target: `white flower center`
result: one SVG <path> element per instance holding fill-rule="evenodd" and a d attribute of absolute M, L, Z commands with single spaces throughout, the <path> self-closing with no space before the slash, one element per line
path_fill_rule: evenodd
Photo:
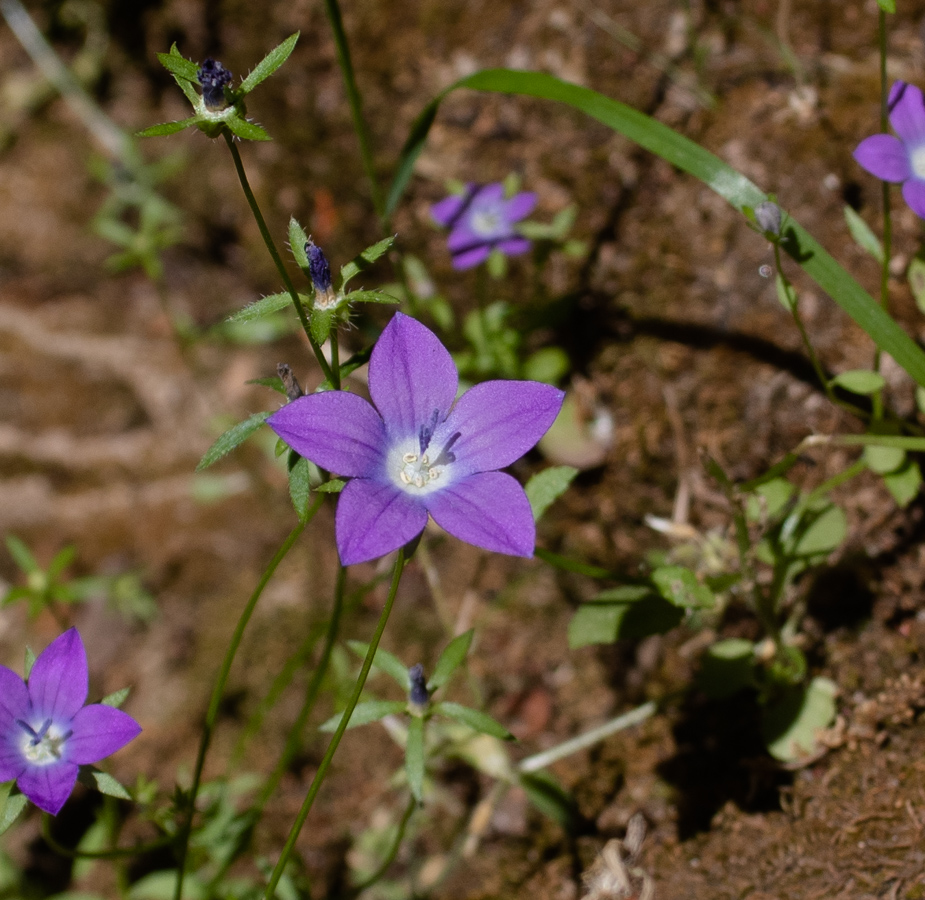
<path fill-rule="evenodd" d="M 64 744 L 71 735 L 72 731 L 64 731 L 50 719 L 46 719 L 38 728 L 34 728 L 27 722 L 17 719 L 16 722 L 23 732 L 20 748 L 26 760 L 31 764 L 37 766 L 44 766 L 60 761 Z"/>
<path fill-rule="evenodd" d="M 473 210 L 470 219 L 470 228 L 479 236 L 485 238 L 493 237 L 498 235 L 502 229 L 503 225 L 503 218 L 499 208 L 492 206 Z"/>
<path fill-rule="evenodd" d="M 925 179 L 925 144 L 921 144 L 910 153 L 910 165 L 914 175 L 918 178 Z"/>
<path fill-rule="evenodd" d="M 419 496 L 441 489 L 452 483 L 452 466 L 456 458 L 451 448 L 459 438 L 458 432 L 440 445 L 430 445 L 439 414 L 435 409 L 429 424 L 421 427 L 418 436 L 404 441 L 392 448 L 387 457 L 387 472 L 394 484 L 404 492 Z"/>

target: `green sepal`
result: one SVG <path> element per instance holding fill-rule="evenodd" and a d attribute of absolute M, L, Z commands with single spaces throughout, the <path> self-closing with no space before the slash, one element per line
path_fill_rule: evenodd
<path fill-rule="evenodd" d="M 445 684 L 453 673 L 464 661 L 469 651 L 474 635 L 474 629 L 470 629 L 452 640 L 443 651 L 436 664 L 431 678 L 427 684 L 428 691 L 433 692 Z"/>
<path fill-rule="evenodd" d="M 78 775 L 78 779 L 82 784 L 103 794 L 125 800 L 132 800 L 132 796 L 125 787 L 118 782 L 114 777 L 91 766 L 80 766 Z"/>
<path fill-rule="evenodd" d="M 291 465 L 289 473 L 289 487 L 290 497 L 299 520 L 302 524 L 307 521 L 311 489 L 310 483 L 311 477 L 311 467 L 309 461 L 303 457 L 298 456 L 295 462 Z"/>
<path fill-rule="evenodd" d="M 423 799 L 423 785 L 425 765 L 424 732 L 424 718 L 414 716 L 409 721 L 405 754 L 405 766 L 409 787 L 414 798 L 420 803 Z"/>
<path fill-rule="evenodd" d="M 532 476 L 526 485 L 525 490 L 532 509 L 534 520 L 538 521 L 551 504 L 565 492 L 578 473 L 578 469 L 565 465 L 548 468 Z"/>
<path fill-rule="evenodd" d="M 264 141 L 268 141 L 272 140 L 271 136 L 260 126 L 243 118 L 241 115 L 230 115 L 224 121 L 224 125 L 236 136 L 243 140 Z"/>
<path fill-rule="evenodd" d="M 105 705 L 115 708 L 120 708 L 130 694 L 130 688 L 126 687 L 108 695 L 99 701 L 101 705 Z"/>
<path fill-rule="evenodd" d="M 405 712 L 407 704 L 403 701 L 372 700 L 357 703 L 347 726 L 347 730 L 377 721 L 388 715 L 393 715 Z M 344 713 L 342 712 L 331 717 L 319 726 L 319 730 L 326 732 L 334 732 L 340 724 Z"/>
<path fill-rule="evenodd" d="M 222 434 L 211 446 L 206 452 L 196 467 L 196 471 L 200 471 L 211 465 L 234 449 L 264 424 L 266 420 L 272 413 L 268 411 L 254 414 L 246 420 L 237 424 Z"/>
<path fill-rule="evenodd" d="M 305 246 L 308 240 L 308 236 L 298 221 L 291 216 L 289 224 L 288 234 L 290 249 L 297 264 L 306 276 L 310 278 L 309 265 L 309 261 L 305 250 Z"/>
<path fill-rule="evenodd" d="M 23 572 L 28 574 L 41 572 L 41 568 L 25 543 L 21 539 L 9 533 L 5 538 L 7 548 L 15 563 Z"/>
<path fill-rule="evenodd" d="M 336 307 L 331 308 L 323 309 L 316 308 L 312 311 L 310 319 L 310 328 L 313 338 L 320 347 L 327 341 L 333 326 L 336 320 Z"/>
<path fill-rule="evenodd" d="M 352 260 L 341 267 L 341 282 L 338 290 L 342 291 L 348 282 L 359 273 L 369 267 L 389 250 L 396 240 L 397 234 L 382 240 L 364 250 Z"/>
<path fill-rule="evenodd" d="M 283 65 L 292 52 L 298 40 L 300 31 L 291 35 L 275 48 L 269 52 L 245 78 L 235 93 L 242 96 L 246 95 Z"/>
<path fill-rule="evenodd" d="M 156 53 L 157 57 L 161 64 L 174 76 L 190 82 L 198 82 L 198 73 L 200 66 L 196 63 L 182 56 L 177 47 L 176 43 L 172 43 L 169 53 Z"/>
<path fill-rule="evenodd" d="M 138 132 L 136 132 L 136 137 L 166 136 L 174 134 L 199 122 L 199 116 L 193 116 L 183 120 L 158 124 Z"/>
<path fill-rule="evenodd" d="M 345 297 L 345 301 L 350 302 L 379 303 L 394 304 L 398 304 L 402 301 L 383 290 L 359 290 L 348 293 Z"/>
<path fill-rule="evenodd" d="M 227 322 L 242 323 L 249 322 L 277 312 L 292 303 L 291 296 L 287 291 L 266 296 L 236 312 L 228 318 Z M 311 298 L 307 295 L 299 293 L 299 297 L 305 307 L 310 304 Z"/>
<path fill-rule="evenodd" d="M 372 666 L 393 678 L 406 694 L 410 689 L 410 684 L 407 667 L 393 654 L 379 647 L 376 651 Z M 348 645 L 353 652 L 361 658 L 365 657 L 369 647 L 368 643 L 348 640 Z"/>
<path fill-rule="evenodd" d="M 25 808 L 28 802 L 26 796 L 21 793 L 11 794 L 14 782 L 10 781 L 0 785 L 0 836 L 8 830 Z"/>
<path fill-rule="evenodd" d="M 434 704 L 432 708 L 434 713 L 443 715 L 469 727 L 478 732 L 483 733 L 502 740 L 511 741 L 516 740 L 515 736 L 494 719 L 483 712 L 450 701 L 443 701 Z"/>
<path fill-rule="evenodd" d="M 269 376 L 267 377 L 247 380 L 245 383 L 249 385 L 258 385 L 267 387 L 286 397 L 286 391 L 281 379 L 277 376 Z"/>

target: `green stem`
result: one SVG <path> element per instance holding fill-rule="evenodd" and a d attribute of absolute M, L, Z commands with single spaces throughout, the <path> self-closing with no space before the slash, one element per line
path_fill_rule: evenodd
<path fill-rule="evenodd" d="M 883 257 L 880 282 L 880 305 L 886 310 L 889 304 L 889 264 L 891 256 L 892 232 L 890 193 L 890 184 L 884 180 L 882 185 L 883 219 Z M 878 37 L 881 107 L 881 133 L 888 133 L 887 38 L 886 13 L 880 8 L 878 14 Z M 875 421 L 881 420 L 883 412 L 883 402 L 882 395 L 879 390 L 873 397 Z M 874 360 L 874 370 L 879 372 L 882 354 L 880 348 L 876 346 Z"/>
<path fill-rule="evenodd" d="M 362 112 L 362 99 L 355 79 L 348 42 L 345 33 L 339 6 L 337 0 L 325 0 L 324 5 L 334 38 L 338 62 L 343 77 L 354 126 L 359 145 L 363 167 L 370 184 L 371 195 L 374 208 L 382 226 L 384 233 L 388 233 L 388 218 L 386 213 L 385 200 L 376 175 L 369 130 Z"/>
<path fill-rule="evenodd" d="M 357 896 L 380 880 L 394 861 L 397 855 L 404 837 L 409 820 L 414 811 L 418 806 L 415 796 L 411 795 L 398 827 L 393 843 L 380 865 L 373 874 L 352 889 L 350 896 Z"/>
<path fill-rule="evenodd" d="M 318 494 L 304 521 L 299 523 L 288 536 L 273 558 L 261 577 L 239 619 L 214 686 L 204 724 L 184 821 L 179 833 L 179 858 L 174 900 L 181 900 L 193 819 L 205 760 L 219 711 L 220 705 L 233 661 L 249 620 L 264 589 L 280 563 L 294 544 L 323 501 L 324 495 Z"/>
<path fill-rule="evenodd" d="M 261 811 L 275 791 L 300 746 L 305 725 L 313 710 L 324 678 L 327 673 L 333 648 L 338 634 L 344 603 L 344 591 L 346 580 L 346 568 L 340 565 L 339 569 L 333 608 L 321 657 L 313 673 L 307 689 L 304 701 L 295 722 L 289 732 L 286 743 L 278 763 L 265 784 L 255 804 L 256 810 Z"/>
<path fill-rule="evenodd" d="M 298 814 L 290 830 L 287 840 L 271 876 L 265 895 L 265 900 L 273 900 L 276 887 L 280 879 L 317 794 L 329 770 L 332 760 L 364 687 L 376 652 L 392 608 L 406 560 L 405 549 L 399 551 L 395 564 L 388 596 L 355 685 L 342 717 L 316 773 Z"/>
<path fill-rule="evenodd" d="M 312 335 L 310 325 L 302 303 L 277 249 L 249 184 L 240 155 L 232 137 L 224 130 L 223 135 L 228 146 L 243 190 L 262 237 L 286 289 L 290 296 L 313 352 L 326 378 L 337 390 L 340 386 L 339 375 L 335 376 Z"/>
<path fill-rule="evenodd" d="M 43 838 L 50 847 L 58 854 L 73 859 L 116 859 L 130 857 L 154 851 L 170 844 L 173 840 L 172 836 L 166 836 L 150 843 L 124 848 L 117 848 L 101 851 L 84 851 L 68 848 L 60 844 L 53 836 L 50 829 L 50 817 L 47 813 L 42 816 L 41 830 Z"/>

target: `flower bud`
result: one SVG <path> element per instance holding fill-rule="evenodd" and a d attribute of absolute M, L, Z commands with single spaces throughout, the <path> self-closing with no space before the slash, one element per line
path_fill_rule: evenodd
<path fill-rule="evenodd" d="M 232 80 L 232 73 L 219 62 L 211 58 L 207 58 L 197 72 L 197 79 L 203 90 L 203 98 L 206 108 L 211 111 L 223 110 L 228 105 L 225 96 L 224 89 Z"/>
<path fill-rule="evenodd" d="M 771 201 L 764 201 L 755 207 L 755 217 L 759 225 L 764 232 L 769 232 L 777 236 L 781 234 L 782 212 L 779 206 L 775 203 Z"/>
<path fill-rule="evenodd" d="M 309 264 L 309 272 L 315 292 L 315 303 L 317 307 L 324 309 L 333 306 L 336 301 L 336 295 L 332 286 L 332 277 L 330 267 L 327 258 L 319 246 L 309 239 L 305 246 L 305 250 Z"/>
<path fill-rule="evenodd" d="M 408 675 L 410 684 L 409 697 L 409 701 L 414 710 L 422 712 L 427 707 L 429 700 L 429 696 L 426 685 L 426 680 L 422 664 L 417 664 L 408 669 Z"/>

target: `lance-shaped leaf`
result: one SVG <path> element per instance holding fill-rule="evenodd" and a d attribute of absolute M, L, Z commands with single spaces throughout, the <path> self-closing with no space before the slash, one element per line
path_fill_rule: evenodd
<path fill-rule="evenodd" d="M 406 703 L 402 701 L 372 700 L 357 703 L 347 727 L 348 730 L 377 721 L 388 715 L 400 714 L 406 710 Z M 330 717 L 318 729 L 327 732 L 335 732 L 343 717 L 343 712 Z"/>
<path fill-rule="evenodd" d="M 300 32 L 296 32 L 290 36 L 268 53 L 248 75 L 237 90 L 240 95 L 246 95 L 283 65 L 292 52 L 298 40 Z"/>
<path fill-rule="evenodd" d="M 443 651 L 434 669 L 432 676 L 427 684 L 428 691 L 433 692 L 445 684 L 453 673 L 464 661 L 469 651 L 474 635 L 474 629 L 470 629 L 452 640 Z"/>
<path fill-rule="evenodd" d="M 243 308 L 229 317 L 227 321 L 237 323 L 246 323 L 270 315 L 283 309 L 292 302 L 290 293 L 283 292 L 266 296 Z M 298 294 L 303 306 L 310 305 L 311 299 L 307 294 Z"/>
<path fill-rule="evenodd" d="M 556 466 L 544 470 L 534 475 L 526 484 L 525 489 L 535 520 L 538 521 L 551 504 L 565 492 L 578 473 L 578 469 L 568 466 Z"/>
<path fill-rule="evenodd" d="M 441 701 L 433 705 L 433 711 L 438 714 L 444 715 L 477 731 L 503 740 L 512 741 L 517 739 L 508 730 L 490 716 L 480 711 L 449 701 Z"/>
<path fill-rule="evenodd" d="M 196 467 L 196 471 L 201 471 L 214 463 L 239 445 L 258 429 L 272 413 L 268 411 L 254 414 L 246 420 L 234 426 L 219 437 L 206 452 Z"/>
<path fill-rule="evenodd" d="M 409 690 L 410 684 L 407 667 L 393 654 L 379 647 L 376 651 L 372 666 L 393 678 L 406 694 Z M 349 641 L 348 646 L 359 657 L 364 658 L 368 650 L 369 644 L 359 641 Z"/>
<path fill-rule="evenodd" d="M 365 249 L 356 257 L 341 268 L 341 280 L 340 289 L 342 290 L 350 280 L 362 271 L 368 268 L 389 250 L 394 243 L 396 236 L 390 236 Z"/>
<path fill-rule="evenodd" d="M 409 723 L 405 753 L 405 764 L 409 787 L 416 800 L 420 803 L 423 799 L 423 784 L 425 765 L 424 732 L 424 719 L 420 717 L 412 717 Z"/>

